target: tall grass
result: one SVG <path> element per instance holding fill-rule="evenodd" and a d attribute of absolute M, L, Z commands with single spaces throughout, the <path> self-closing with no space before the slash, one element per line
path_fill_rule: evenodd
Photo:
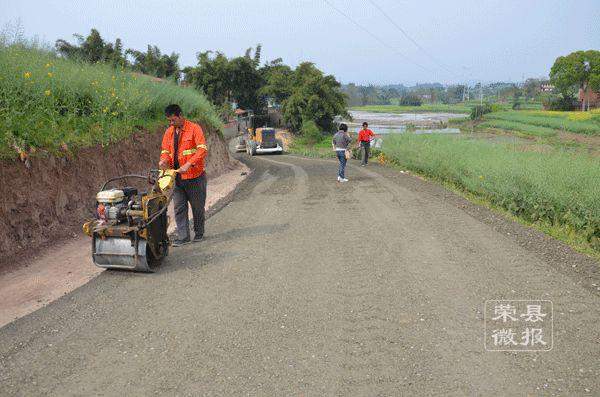
<path fill-rule="evenodd" d="M 387 136 L 383 150 L 387 158 L 408 168 L 440 180 L 452 183 L 469 192 L 482 197 L 520 217 L 532 222 L 540 221 L 565 227 L 578 233 L 584 237 L 595 252 L 600 253 L 600 177 L 600 159 L 580 154 L 576 155 L 557 150 L 545 153 L 530 151 L 515 146 L 441 135 L 423 135 L 404 134 Z"/>
<path fill-rule="evenodd" d="M 52 52 L 29 45 L 16 44 L 8 45 L 0 45 L 0 120 L 2 124 L 0 139 L 0 158 L 15 157 L 15 147 L 26 148 L 39 148 L 55 152 L 66 148 L 73 149 L 98 144 L 106 144 L 122 139 L 132 133 L 136 127 L 148 127 L 164 120 L 163 109 L 168 103 L 179 103 L 188 117 L 199 119 L 210 126 L 220 129 L 221 123 L 215 110 L 202 94 L 190 88 L 184 88 L 169 82 L 158 82 L 147 76 L 137 75 L 124 70 L 116 70 L 110 66 L 99 64 L 90 65 L 56 57 Z"/>
<path fill-rule="evenodd" d="M 587 112 L 563 112 L 541 111 L 508 111 L 504 112 L 498 112 L 487 114 L 485 120 L 500 120 L 512 123 L 505 129 L 527 132 L 524 126 L 535 126 L 545 128 L 589 135 L 600 135 L 600 116 Z"/>

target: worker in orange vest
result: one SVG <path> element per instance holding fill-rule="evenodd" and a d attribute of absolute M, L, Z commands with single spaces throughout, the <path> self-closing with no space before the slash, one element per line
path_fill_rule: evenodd
<path fill-rule="evenodd" d="M 191 206 L 194 226 L 194 242 L 200 241 L 203 237 L 204 231 L 207 181 L 205 171 L 205 160 L 207 153 L 207 148 L 204 134 L 202 129 L 199 125 L 184 118 L 180 106 L 173 104 L 165 107 L 165 114 L 170 124 L 163 136 L 159 166 L 160 169 L 175 169 L 177 173 L 173 194 L 175 217 L 177 228 L 177 239 L 171 244 L 175 247 L 191 243 L 188 213 L 188 202 Z"/>

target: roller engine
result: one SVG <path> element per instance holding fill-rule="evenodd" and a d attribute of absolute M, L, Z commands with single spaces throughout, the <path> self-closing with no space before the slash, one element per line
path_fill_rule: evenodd
<path fill-rule="evenodd" d="M 121 269 L 146 272 L 152 272 L 168 254 L 169 244 L 167 233 L 168 221 L 166 211 L 172 195 L 172 190 L 175 174 L 175 170 L 162 171 L 154 170 L 149 172 L 148 176 L 136 175 L 126 175 L 110 179 L 102 187 L 96 196 L 95 219 L 86 222 L 83 227 L 85 233 L 92 238 L 92 257 L 95 264 L 100 267 L 112 269 Z M 127 186 L 107 189 L 109 185 L 117 181 L 123 181 L 128 179 L 135 179 L 148 181 L 150 187 L 149 191 L 139 191 L 134 187 Z"/>

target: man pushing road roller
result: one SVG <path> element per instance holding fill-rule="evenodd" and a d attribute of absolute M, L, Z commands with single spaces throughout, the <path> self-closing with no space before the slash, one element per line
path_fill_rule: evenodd
<path fill-rule="evenodd" d="M 163 136 L 159 166 L 160 170 L 175 169 L 177 173 L 173 195 L 175 218 L 177 229 L 177 237 L 171 246 L 175 247 L 191 243 L 188 215 L 188 201 L 192 208 L 194 228 L 194 242 L 200 241 L 203 237 L 204 231 L 207 182 L 205 171 L 205 160 L 207 153 L 207 148 L 204 134 L 202 129 L 199 125 L 188 120 L 183 117 L 181 108 L 176 103 L 165 107 L 165 114 L 170 124 Z"/>

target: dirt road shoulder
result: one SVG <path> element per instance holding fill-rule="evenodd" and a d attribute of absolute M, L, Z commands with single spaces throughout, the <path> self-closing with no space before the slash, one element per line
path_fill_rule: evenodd
<path fill-rule="evenodd" d="M 25 264 L 4 272 L 0 274 L 0 300 L 3 304 L 0 308 L 0 327 L 1 327 L 46 305 L 86 283 L 101 273 L 103 269 L 96 267 L 92 262 L 90 254 L 90 239 L 86 236 L 81 235 L 53 249 L 45 250 Z M 206 207 L 208 217 L 226 204 L 238 184 L 243 181 L 250 172 L 249 168 L 240 162 L 236 162 L 229 171 L 209 180 Z M 171 218 L 169 231 L 174 231 L 174 223 Z"/>

